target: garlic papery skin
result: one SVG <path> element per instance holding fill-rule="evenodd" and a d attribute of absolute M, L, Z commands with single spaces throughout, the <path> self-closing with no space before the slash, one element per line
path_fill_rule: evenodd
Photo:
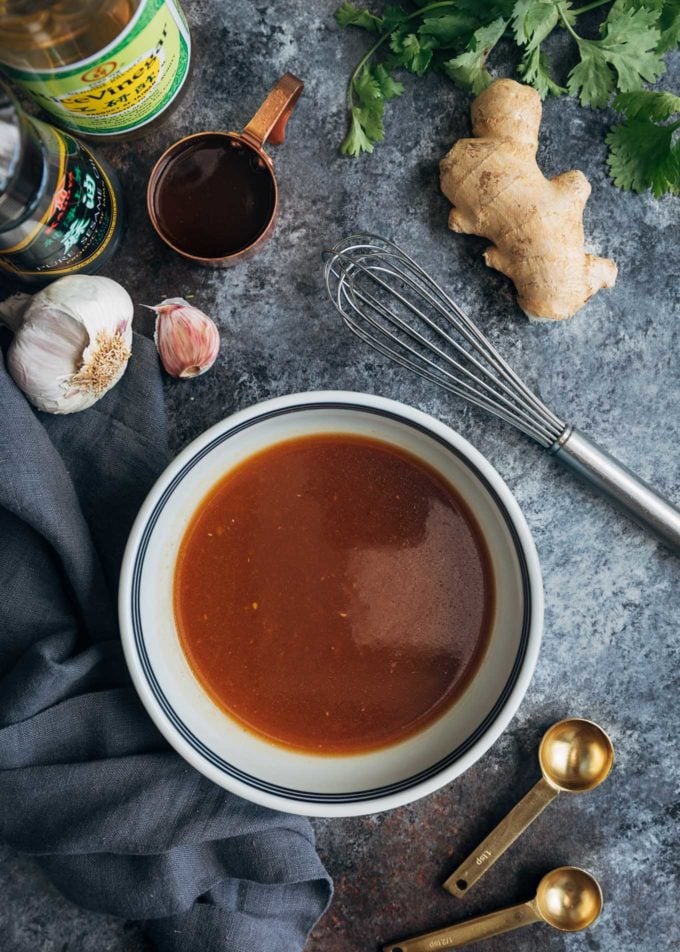
<path fill-rule="evenodd" d="M 50 413 L 67 414 L 88 408 L 116 384 L 124 372 L 131 353 L 133 304 L 127 292 L 115 281 L 102 276 L 72 275 L 61 278 L 34 295 L 19 324 L 7 355 L 8 370 L 18 386 L 37 408 Z"/>
<path fill-rule="evenodd" d="M 181 298 L 170 298 L 151 308 L 157 314 L 154 338 L 164 369 L 172 376 L 179 378 L 191 378 L 206 372 L 214 363 L 219 353 L 220 341 L 219 331 L 213 321 L 201 311 Z"/>

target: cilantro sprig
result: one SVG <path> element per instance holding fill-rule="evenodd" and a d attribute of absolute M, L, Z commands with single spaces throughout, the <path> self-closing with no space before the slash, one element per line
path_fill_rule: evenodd
<path fill-rule="evenodd" d="M 610 148 L 608 162 L 610 173 L 615 184 L 621 188 L 641 192 L 649 188 L 656 197 L 669 193 L 680 196 L 680 98 L 670 93 L 644 90 L 622 93 L 613 101 L 614 108 L 623 113 L 627 121 L 612 128 L 606 140 Z"/>
<path fill-rule="evenodd" d="M 607 18 L 600 27 L 601 39 L 597 40 L 584 39 L 576 33 L 573 27 L 562 11 L 562 4 L 557 5 L 564 24 L 576 42 L 580 58 L 579 64 L 570 71 L 567 88 L 571 94 L 578 95 L 582 104 L 601 108 L 607 105 L 614 91 L 628 92 L 641 88 L 644 82 L 655 82 L 665 72 L 665 64 L 657 48 L 662 35 L 655 26 L 661 8 L 652 9 L 617 0 L 612 7 Z"/>
<path fill-rule="evenodd" d="M 341 148 L 344 154 L 354 156 L 371 152 L 384 137 L 385 104 L 403 93 L 404 85 L 393 76 L 400 68 L 419 76 L 433 70 L 447 75 L 457 86 L 477 94 L 493 80 L 487 64 L 501 40 L 513 42 L 522 56 L 516 68 L 523 81 L 535 86 L 542 98 L 567 94 L 577 97 L 582 105 L 600 109 L 610 104 L 624 115 L 625 122 L 614 126 L 608 135 L 610 175 L 618 187 L 640 191 L 650 188 L 655 195 L 680 194 L 678 180 L 680 161 L 678 97 L 671 93 L 644 90 L 644 83 L 656 83 L 665 71 L 664 57 L 680 45 L 680 0 L 596 0 L 576 8 L 571 0 L 415 0 L 409 5 L 388 5 L 378 14 L 347 1 L 335 12 L 340 27 L 358 27 L 377 35 L 373 44 L 359 62 L 350 79 L 347 97 L 349 129 Z M 554 30 L 565 30 L 573 40 L 578 61 L 561 84 L 554 75 L 544 45 Z M 579 24 L 582 15 L 600 7 L 606 7 L 597 38 L 585 35 Z"/>

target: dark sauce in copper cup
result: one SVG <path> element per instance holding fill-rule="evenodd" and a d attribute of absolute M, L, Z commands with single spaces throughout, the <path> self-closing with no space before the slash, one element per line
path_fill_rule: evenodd
<path fill-rule="evenodd" d="M 275 145 L 283 142 L 286 122 L 304 84 L 291 74 L 286 74 L 275 86 L 259 110 L 242 132 L 201 132 L 184 138 L 170 147 L 158 161 L 151 173 L 147 193 L 147 205 L 152 224 L 161 238 L 175 251 L 187 258 L 205 266 L 226 267 L 236 264 L 255 253 L 272 234 L 278 215 L 278 189 L 271 160 L 262 148 L 267 139 Z"/>

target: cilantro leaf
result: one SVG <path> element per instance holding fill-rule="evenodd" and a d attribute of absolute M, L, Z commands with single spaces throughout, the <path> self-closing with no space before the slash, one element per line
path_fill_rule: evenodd
<path fill-rule="evenodd" d="M 409 14 L 401 6 L 388 6 L 383 11 L 383 26 L 382 28 L 384 32 L 390 32 L 402 25 L 408 20 Z"/>
<path fill-rule="evenodd" d="M 352 97 L 350 109 L 350 128 L 341 148 L 344 155 L 357 156 L 363 152 L 372 152 L 375 144 L 384 139 L 384 130 L 383 119 L 385 102 L 401 94 L 403 86 L 393 78 L 383 65 L 379 63 L 373 66 L 365 65 L 353 80 L 351 89 Z"/>
<path fill-rule="evenodd" d="M 656 48 L 660 39 L 660 32 L 654 27 L 659 15 L 659 10 L 651 10 L 641 7 L 620 12 L 616 3 L 603 25 L 603 38 L 599 43 L 604 56 L 618 74 L 618 89 L 624 92 L 640 88 L 643 81 L 654 82 L 665 72 L 665 66 Z"/>
<path fill-rule="evenodd" d="M 424 74 L 430 65 L 433 53 L 433 44 L 428 37 L 420 38 L 414 33 L 408 33 L 401 31 L 397 31 L 392 34 L 390 41 L 390 47 L 394 55 L 395 65 L 399 65 L 420 76 Z"/>
<path fill-rule="evenodd" d="M 596 43 L 583 40 L 579 46 L 580 61 L 569 73 L 567 84 L 568 92 L 572 95 L 578 95 L 582 105 L 602 108 L 606 106 L 616 85 L 615 77 L 606 60 L 599 51 Z"/>
<path fill-rule="evenodd" d="M 656 52 L 663 53 L 673 49 L 680 43 L 680 0 L 665 0 L 656 25 L 661 32 L 661 37 Z"/>
<path fill-rule="evenodd" d="M 360 107 L 354 106 L 350 108 L 350 127 L 341 147 L 342 154 L 355 157 L 359 156 L 363 152 L 372 153 L 374 144 L 364 131 L 362 111 Z"/>
<path fill-rule="evenodd" d="M 390 73 L 382 63 L 378 63 L 372 69 L 373 76 L 380 89 L 383 98 L 387 101 L 397 97 L 403 93 L 404 87 L 402 83 L 394 79 Z"/>
<path fill-rule="evenodd" d="M 457 10 L 468 14 L 487 24 L 501 16 L 505 19 L 509 19 L 512 13 L 516 0 L 455 0 L 455 6 Z"/>
<path fill-rule="evenodd" d="M 666 0 L 614 0 L 614 1 L 605 20 L 600 24 L 599 31 L 601 35 L 605 34 L 608 24 L 613 22 L 622 15 L 635 12 L 643 7 L 652 24 L 657 21 Z"/>
<path fill-rule="evenodd" d="M 382 92 L 380 84 L 368 66 L 364 66 L 354 81 L 353 88 L 362 106 L 369 109 L 373 108 L 377 103 L 382 101 Z"/>
<path fill-rule="evenodd" d="M 613 91 L 617 89 L 623 92 L 639 89 L 645 81 L 654 82 L 664 73 L 665 66 L 656 48 L 661 35 L 654 25 L 659 15 L 659 9 L 654 10 L 643 7 L 633 7 L 629 2 L 617 0 L 601 28 L 602 40 L 587 40 L 576 36 L 579 48 L 580 62 L 569 74 L 567 88 L 571 94 L 578 95 L 582 104 L 597 107 L 606 106 Z"/>
<path fill-rule="evenodd" d="M 442 15 L 425 17 L 418 31 L 419 37 L 430 37 L 439 49 L 460 48 L 462 37 L 468 38 L 479 25 L 479 21 L 468 14 L 456 11 Z"/>
<path fill-rule="evenodd" d="M 663 123 L 680 112 L 680 97 L 667 92 L 639 90 L 634 92 L 623 93 L 616 97 L 613 106 L 626 116 L 627 122 L 613 127 L 605 140 L 610 147 L 607 161 L 613 181 L 618 187 L 640 192 L 650 188 L 656 197 L 666 193 L 680 194 L 680 119 L 672 123 Z"/>
<path fill-rule="evenodd" d="M 614 126 L 606 137 L 606 141 L 610 148 L 607 162 L 614 184 L 619 188 L 641 192 L 650 188 L 655 196 L 659 197 L 665 193 L 680 194 L 680 141 L 674 142 L 675 134 L 680 126 L 680 121 L 671 125 L 659 125 L 647 119 L 635 118 L 624 124 Z"/>
<path fill-rule="evenodd" d="M 482 27 L 475 31 L 465 51 L 443 64 L 444 71 L 455 83 L 463 88 L 470 89 L 476 94 L 480 92 L 493 81 L 485 65 L 491 51 L 503 35 L 507 26 L 507 20 L 498 18 L 486 26 Z"/>
<path fill-rule="evenodd" d="M 613 107 L 617 110 L 624 113 L 628 119 L 641 118 L 653 121 L 664 121 L 680 111 L 680 97 L 668 92 L 660 91 L 638 90 L 638 91 L 619 94 L 613 102 Z"/>
<path fill-rule="evenodd" d="M 382 102 L 379 108 L 358 107 L 358 119 L 366 136 L 372 144 L 382 141 L 384 137 L 383 112 L 384 108 Z"/>
<path fill-rule="evenodd" d="M 366 9 L 361 9 L 346 0 L 335 12 L 335 18 L 340 27 L 354 26 L 378 33 L 382 27 L 382 18 L 376 16 Z"/>
<path fill-rule="evenodd" d="M 523 78 L 525 82 L 535 87 L 543 100 L 548 95 L 559 96 L 566 92 L 565 88 L 557 84 L 551 77 L 549 63 L 546 55 L 541 50 L 539 45 L 532 49 L 527 49 L 518 68 L 518 72 Z"/>
<path fill-rule="evenodd" d="M 512 16 L 512 29 L 518 44 L 526 46 L 529 51 L 536 49 L 542 43 L 557 24 L 559 19 L 559 12 L 556 3 L 551 0 L 517 0 L 514 6 Z M 570 5 L 565 2 L 562 6 L 563 13 Z"/>
<path fill-rule="evenodd" d="M 571 10 L 570 0 L 566 0 L 558 5 L 554 0 L 516 0 L 513 10 L 511 25 L 517 43 L 526 48 L 517 71 L 524 81 L 534 86 L 542 99 L 550 94 L 558 96 L 566 92 L 565 88 L 556 83 L 552 78 L 547 57 L 541 50 L 541 45 L 561 19 L 569 28 L 577 17 Z"/>

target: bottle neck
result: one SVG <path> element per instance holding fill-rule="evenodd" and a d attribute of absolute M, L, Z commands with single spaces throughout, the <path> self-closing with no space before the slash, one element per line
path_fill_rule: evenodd
<path fill-rule="evenodd" d="M 50 0 L 0 0 L 0 61 L 11 67 L 29 70 L 46 70 L 75 63 L 95 54 L 117 38 L 133 17 L 142 0 Z"/>
<path fill-rule="evenodd" d="M 24 113 L 10 94 L 0 86 L 0 232 L 18 226 L 32 211 L 38 201 L 45 182 L 45 156 L 42 143 L 29 117 Z"/>

